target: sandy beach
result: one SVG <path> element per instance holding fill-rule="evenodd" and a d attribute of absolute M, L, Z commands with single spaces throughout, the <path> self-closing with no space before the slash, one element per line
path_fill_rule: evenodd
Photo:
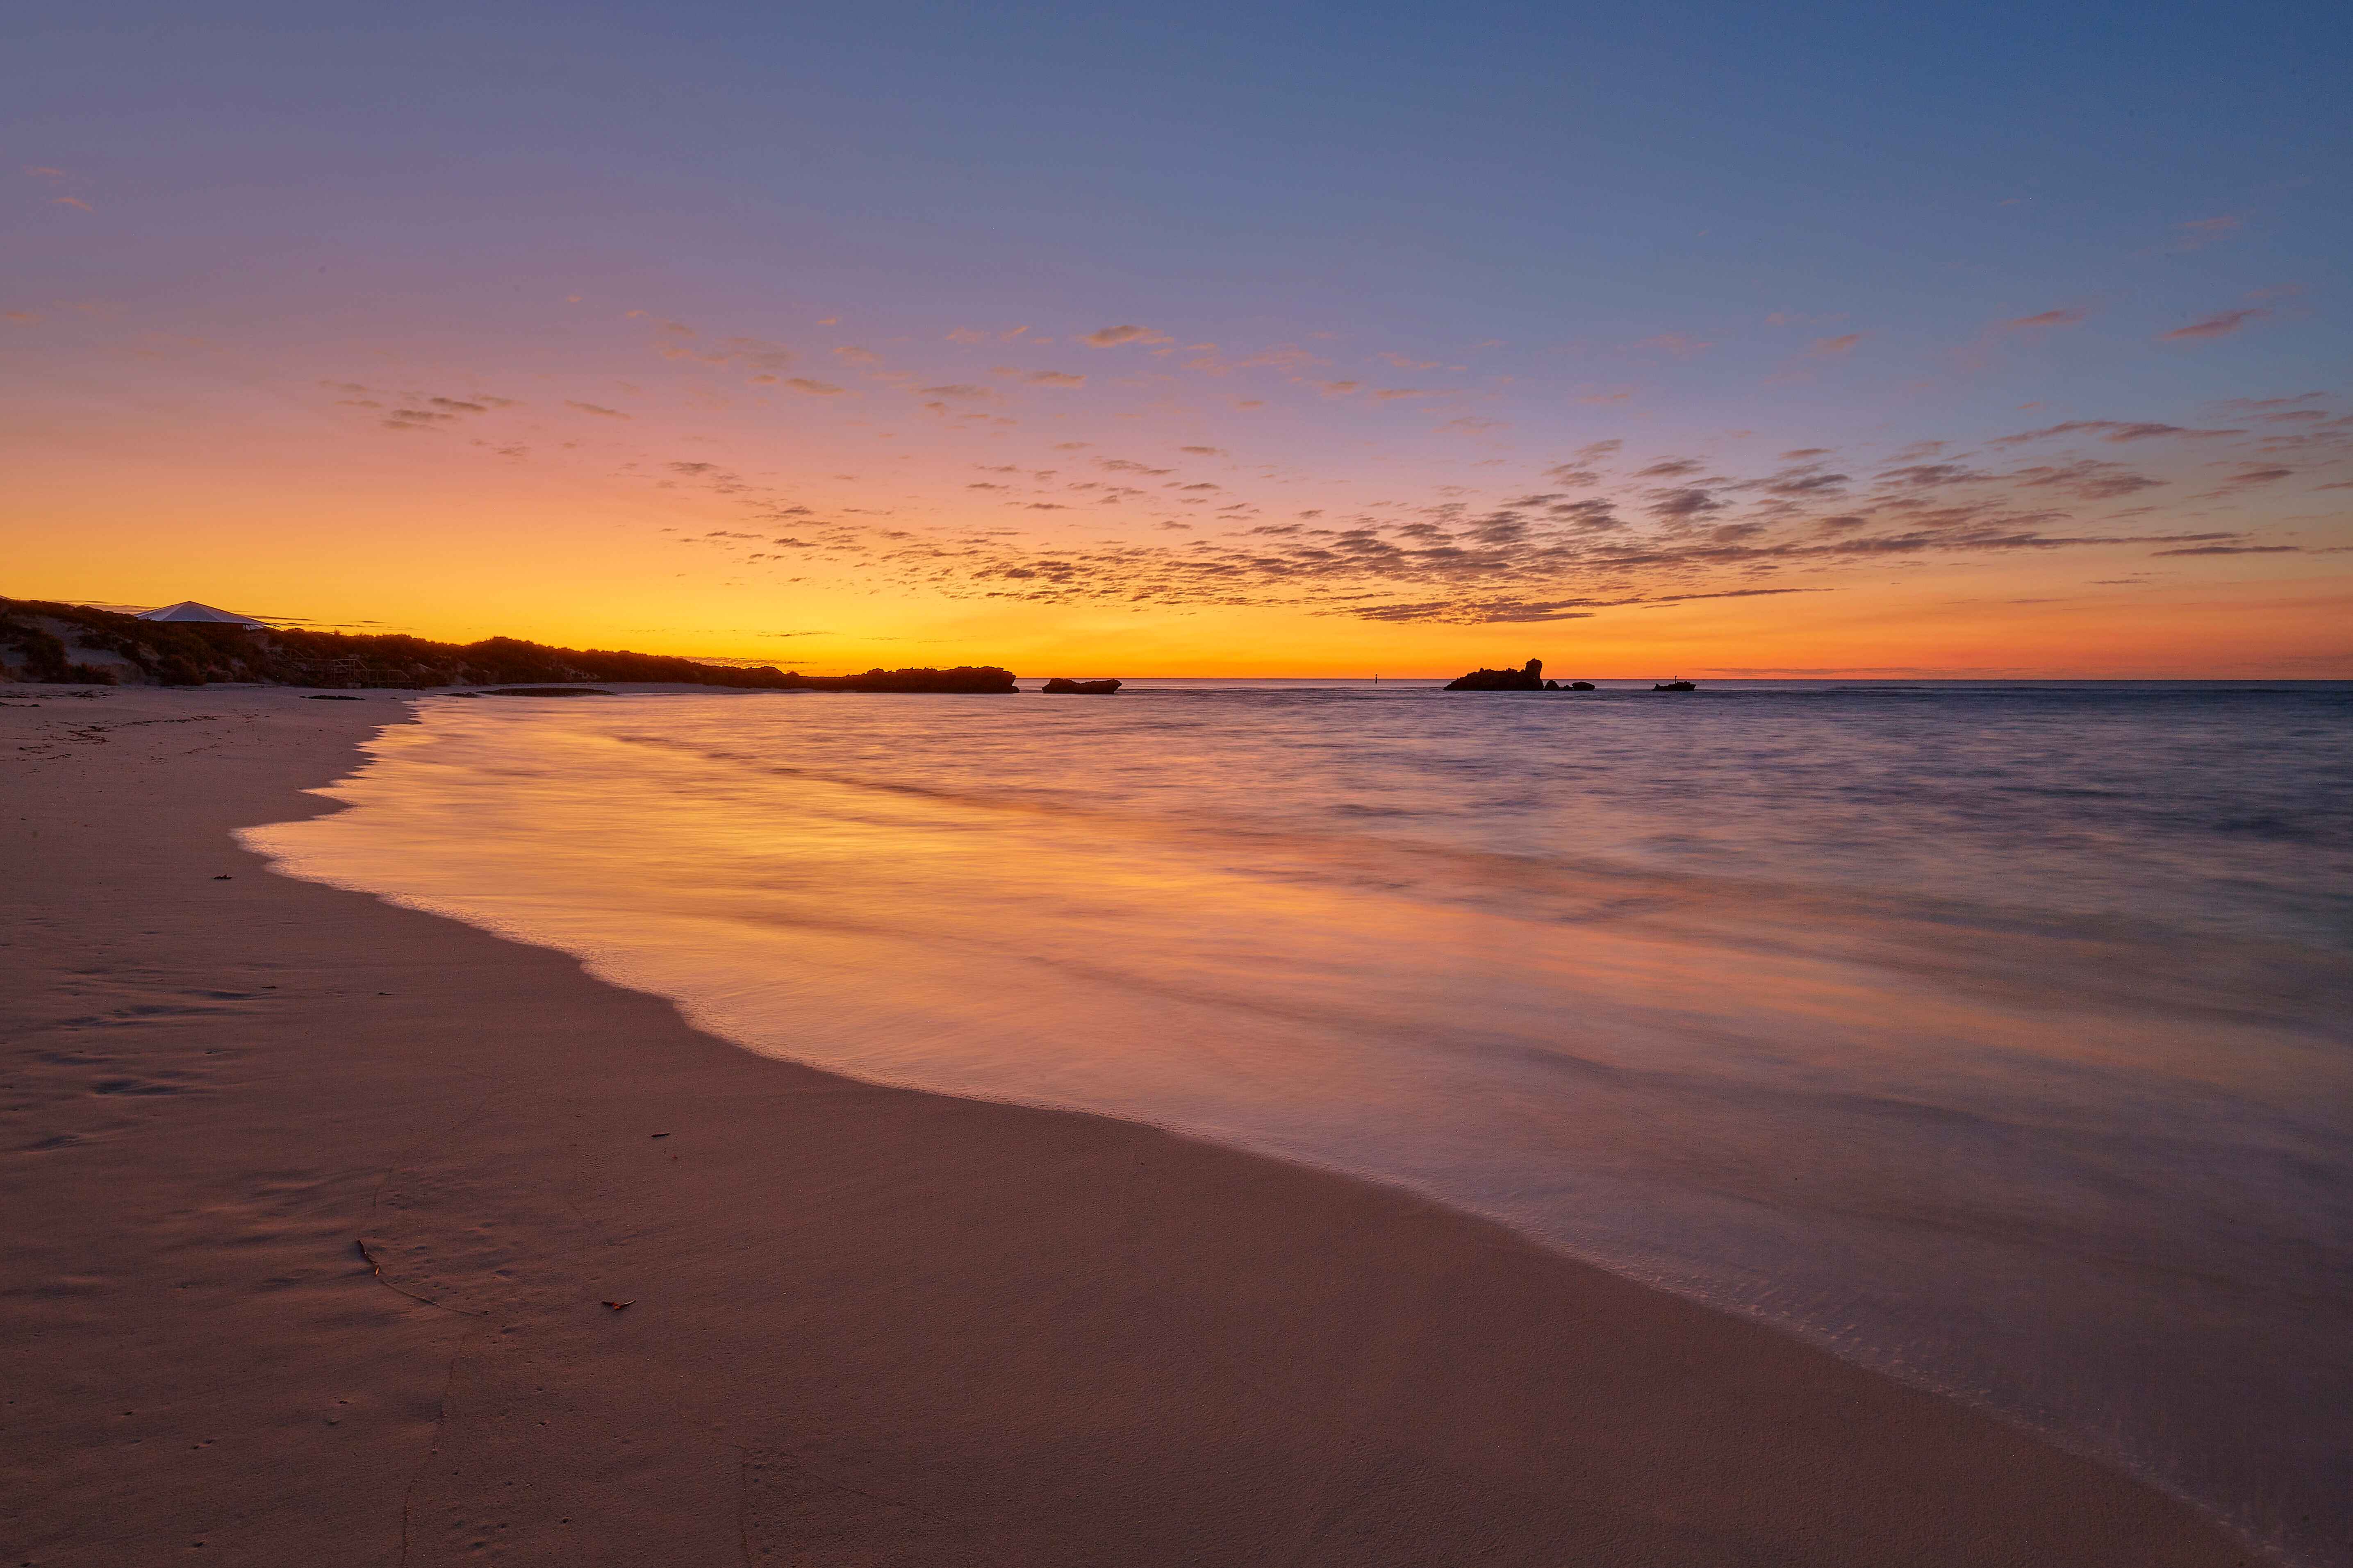
<path fill-rule="evenodd" d="M 305 791 L 351 769 L 357 743 L 409 710 L 393 693 L 321 702 L 287 690 L 0 688 L 7 878 L 0 1153 L 11 1237 L 3 1291 L 6 1562 L 47 1567 L 162 1563 L 970 1564 L 2251 1564 L 2259 1560 L 2181 1503 L 1957 1404 L 1854 1368 L 1798 1341 L 1607 1274 L 1413 1196 L 1109 1120 L 878 1088 L 754 1055 L 689 1027 L 666 1001 L 595 982 L 569 957 L 268 870 L 230 832 L 330 808 Z"/>

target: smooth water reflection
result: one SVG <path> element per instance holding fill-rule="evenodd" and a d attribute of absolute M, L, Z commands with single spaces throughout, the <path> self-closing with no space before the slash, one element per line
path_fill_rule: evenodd
<path fill-rule="evenodd" d="M 1103 700 L 738 695 L 431 703 L 334 794 L 353 810 L 250 836 L 296 874 L 365 889 L 584 955 L 601 975 L 678 999 L 700 1024 L 753 1048 L 886 1081 L 1127 1115 L 1419 1188 L 1643 1278 L 1780 1322 L 1862 1361 L 1982 1401 L 2156 1477 L 2316 1561 L 2353 1562 L 2346 1469 L 2353 1416 L 2353 1056 L 2347 1051 L 2353 818 L 2347 692 L 2224 693 L 2184 689 L 1738 689 L 1691 699 L 1460 697 L 1417 689 L 1165 683 Z"/>

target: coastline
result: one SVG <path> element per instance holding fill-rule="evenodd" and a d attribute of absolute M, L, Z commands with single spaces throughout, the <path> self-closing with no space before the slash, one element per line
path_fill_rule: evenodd
<path fill-rule="evenodd" d="M 1396 1191 L 1108 1120 L 874 1087 L 754 1055 L 689 1028 L 667 1002 L 590 980 L 573 960 L 364 896 L 270 875 L 228 832 L 332 808 L 301 791 L 337 777 L 406 698 L 321 704 L 285 690 L 0 688 L 0 753 L 19 760 L 7 831 L 19 874 L 1 1143 L 17 1243 L 4 1307 L 11 1353 L 5 1460 L 25 1560 L 47 1564 L 183 1561 L 196 1541 L 238 1563 L 434 1563 L 469 1554 L 566 1563 L 1024 1562 L 2253 1563 L 2258 1559 L 2185 1506 L 1976 1413 Z"/>

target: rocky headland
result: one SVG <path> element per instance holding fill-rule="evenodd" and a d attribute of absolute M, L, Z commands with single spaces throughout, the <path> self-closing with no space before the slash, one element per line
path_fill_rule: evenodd
<path fill-rule="evenodd" d="M 844 676 L 809 676 L 765 666 L 744 668 L 620 650 L 578 650 L 497 637 L 461 646 L 400 635 L 360 636 L 221 623 L 142 621 L 134 616 L 63 603 L 0 598 L 0 680 L 63 684 L 190 687 L 229 682 L 347 689 L 577 685 L 594 681 L 662 682 L 744 689 L 913 693 L 1005 694 L 1017 690 L 1012 672 L 998 667 L 881 669 Z"/>

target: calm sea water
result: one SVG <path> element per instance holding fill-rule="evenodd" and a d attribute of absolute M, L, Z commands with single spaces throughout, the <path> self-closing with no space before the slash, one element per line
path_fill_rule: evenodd
<path fill-rule="evenodd" d="M 352 809 L 249 836 L 286 868 L 566 950 L 750 1048 L 880 1080 L 1125 1115 L 1419 1189 L 1620 1270 L 1777 1324 L 1861 1362 L 1989 1406 L 2200 1501 L 2291 1559 L 2353 1563 L 2353 685 L 1728 683 L 1689 695 L 1449 695 L 1419 684 L 1141 681 L 1112 700 L 747 694 L 428 701 L 332 794 Z"/>

